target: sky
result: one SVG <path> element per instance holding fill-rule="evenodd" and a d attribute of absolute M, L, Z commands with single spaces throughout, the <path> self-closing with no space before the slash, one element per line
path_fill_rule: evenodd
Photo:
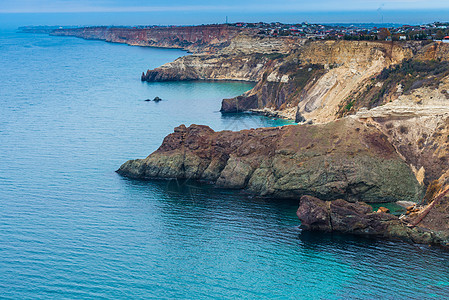
<path fill-rule="evenodd" d="M 163 1 L 145 0 L 0 0 L 0 13 L 22 13 L 77 12 L 157 12 L 220 11 L 238 12 L 242 10 L 249 9 L 253 11 L 262 12 L 323 11 L 334 11 L 375 10 L 382 9 L 386 10 L 411 9 L 449 9 L 449 1 L 445 0 L 338 0 L 279 0 L 275 1 L 271 0 L 193 0 L 169 0 Z"/>
<path fill-rule="evenodd" d="M 223 23 L 227 15 L 230 22 L 244 21 L 251 22 L 263 21 L 268 22 L 276 21 L 291 23 L 306 21 L 321 23 L 378 23 L 382 22 L 415 24 L 437 21 L 449 21 L 449 0 L 321 0 L 176 0 L 155 1 L 151 0 L 0 0 L 0 24 L 31 25 L 145 25 L 149 24 L 160 25 L 185 25 L 215 23 Z"/>

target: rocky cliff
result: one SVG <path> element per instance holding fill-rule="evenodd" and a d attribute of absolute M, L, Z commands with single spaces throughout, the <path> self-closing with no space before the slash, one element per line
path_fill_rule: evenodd
<path fill-rule="evenodd" d="M 174 61 L 166 64 L 156 69 L 148 71 L 142 74 L 141 80 L 150 82 L 165 81 L 196 80 L 225 80 L 256 81 L 260 80 L 264 69 L 269 61 L 269 58 L 263 55 L 222 55 L 200 54 L 181 57 Z"/>
<path fill-rule="evenodd" d="M 141 77 L 142 81 L 166 81 L 189 80 L 231 80 L 252 81 L 257 82 L 262 80 L 264 73 L 267 69 L 276 65 L 276 59 L 284 57 L 297 49 L 301 48 L 305 41 L 302 39 L 289 37 L 277 38 L 256 36 L 249 31 L 243 31 L 230 40 L 224 47 L 216 47 L 211 51 L 196 54 L 179 58 L 174 61 L 152 70 L 147 70 Z"/>
<path fill-rule="evenodd" d="M 448 90 L 444 88 L 449 77 L 449 46 L 445 44 L 414 42 L 340 41 L 307 41 L 299 39 L 278 39 L 258 38 L 250 34 L 240 34 L 231 40 L 230 45 L 220 49 L 215 55 L 206 54 L 184 57 L 143 74 L 141 80 L 152 81 L 181 80 L 246 80 L 258 83 L 253 89 L 242 95 L 231 99 L 223 99 L 221 112 L 237 112 L 250 110 L 303 122 L 324 123 L 355 113 L 363 108 L 374 108 L 410 95 L 415 90 L 425 87 L 436 90 L 443 94 Z M 429 92 L 420 96 L 423 100 Z M 246 45 L 253 45 L 252 49 Z"/>
<path fill-rule="evenodd" d="M 184 49 L 193 52 L 214 52 L 218 49 L 229 45 L 231 40 L 240 33 L 245 32 L 251 32 L 251 30 L 243 29 L 225 25 L 203 25 L 201 26 L 183 26 L 163 27 L 141 28 L 119 27 L 90 27 L 66 29 L 58 29 L 51 32 L 51 35 L 60 36 L 73 36 L 87 39 L 102 40 L 110 42 L 127 44 L 132 45 Z"/>
<path fill-rule="evenodd" d="M 444 56 L 447 50 L 445 46 L 424 45 L 420 42 L 401 43 L 365 41 L 307 41 L 302 39 L 260 38 L 250 34 L 240 34 L 231 40 L 230 45 L 220 49 L 213 55 L 206 54 L 184 57 L 143 74 L 142 81 L 192 80 L 245 80 L 257 82 L 256 86 L 245 94 L 232 99 L 223 99 L 221 112 L 236 112 L 250 110 L 274 114 L 301 122 L 308 121 L 320 123 L 335 120 L 342 116 L 353 113 L 363 107 L 374 107 L 389 102 L 393 97 L 378 93 L 382 89 L 383 83 L 376 79 L 384 70 L 408 60 L 419 60 L 434 61 Z M 446 74 L 440 70 L 438 81 Z M 409 80 L 413 84 L 417 80 Z"/>
<path fill-rule="evenodd" d="M 221 188 L 244 189 L 251 194 L 281 198 L 298 198 L 304 194 L 310 194 L 327 199 L 343 198 L 349 201 L 390 202 L 401 200 L 417 201 L 420 197 L 422 188 L 409 167 L 396 152 L 383 133 L 373 126 L 367 125 L 354 119 L 347 119 L 323 125 L 286 126 L 279 128 L 267 128 L 247 130 L 239 132 L 224 131 L 216 132 L 205 126 L 193 125 L 188 128 L 181 126 L 175 129 L 174 133 L 166 137 L 160 148 L 145 159 L 131 160 L 122 165 L 118 171 L 122 175 L 134 178 L 187 178 L 208 181 Z"/>

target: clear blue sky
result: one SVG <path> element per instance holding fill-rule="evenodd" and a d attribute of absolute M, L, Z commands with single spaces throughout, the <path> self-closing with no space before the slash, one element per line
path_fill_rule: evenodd
<path fill-rule="evenodd" d="M 315 22 L 371 22 L 418 23 L 449 20 L 449 0 L 338 0 L 214 0 L 167 0 L 163 1 L 145 0 L 0 0 L 0 24 L 15 23 L 22 25 L 28 24 L 33 25 L 41 24 L 52 25 L 93 25 L 97 24 L 112 25 L 165 24 L 187 24 L 222 23 L 228 15 L 230 22 L 243 21 L 263 21 L 300 22 L 304 21 Z"/>
<path fill-rule="evenodd" d="M 0 0 L 0 12 L 73 12 L 126 12 L 145 11 L 149 12 L 164 11 L 172 11 L 176 12 L 185 11 L 221 11 L 238 12 L 244 9 L 250 9 L 259 12 L 274 12 L 309 11 L 324 11 L 374 10 L 379 9 L 391 10 L 402 9 L 449 9 L 449 1 L 445 0 L 341 0 L 235 0 L 169 0 L 163 1 L 145 0 Z"/>

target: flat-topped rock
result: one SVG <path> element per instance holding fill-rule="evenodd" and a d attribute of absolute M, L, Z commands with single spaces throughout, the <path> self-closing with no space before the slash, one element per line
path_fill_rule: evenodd
<path fill-rule="evenodd" d="M 183 125 L 175 128 L 175 132 L 167 136 L 158 150 L 146 158 L 128 161 L 121 166 L 118 173 L 128 177 L 144 179 L 161 178 L 186 178 L 207 181 L 221 188 L 241 189 L 254 195 L 278 198 L 298 198 L 305 194 L 310 194 L 326 199 L 342 198 L 352 202 L 357 201 L 373 202 L 416 201 L 421 198 L 422 189 L 411 169 L 397 153 L 384 134 L 375 127 L 355 120 L 347 118 L 326 124 L 316 125 L 285 126 L 276 128 L 261 128 L 234 132 L 228 131 L 216 132 L 207 126 L 193 125 L 187 128 Z"/>

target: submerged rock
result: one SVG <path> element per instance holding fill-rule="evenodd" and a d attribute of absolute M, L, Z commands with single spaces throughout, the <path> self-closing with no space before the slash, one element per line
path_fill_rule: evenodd
<path fill-rule="evenodd" d="M 383 134 L 373 126 L 348 118 L 326 124 L 316 125 L 286 126 L 275 128 L 261 128 L 234 132 L 228 131 L 216 132 L 207 126 L 193 125 L 187 128 L 183 125 L 175 128 L 175 132 L 167 136 L 159 149 L 145 159 L 132 160 L 123 164 L 117 172 L 125 176 L 142 179 L 161 178 L 178 178 L 203 180 L 221 188 L 242 189 L 254 195 L 278 198 L 298 198 L 305 194 L 310 194 L 326 199 L 342 198 L 352 202 L 360 201 L 371 202 L 393 202 L 398 200 L 417 201 L 421 196 L 422 188 L 409 167 L 399 156 Z"/>

